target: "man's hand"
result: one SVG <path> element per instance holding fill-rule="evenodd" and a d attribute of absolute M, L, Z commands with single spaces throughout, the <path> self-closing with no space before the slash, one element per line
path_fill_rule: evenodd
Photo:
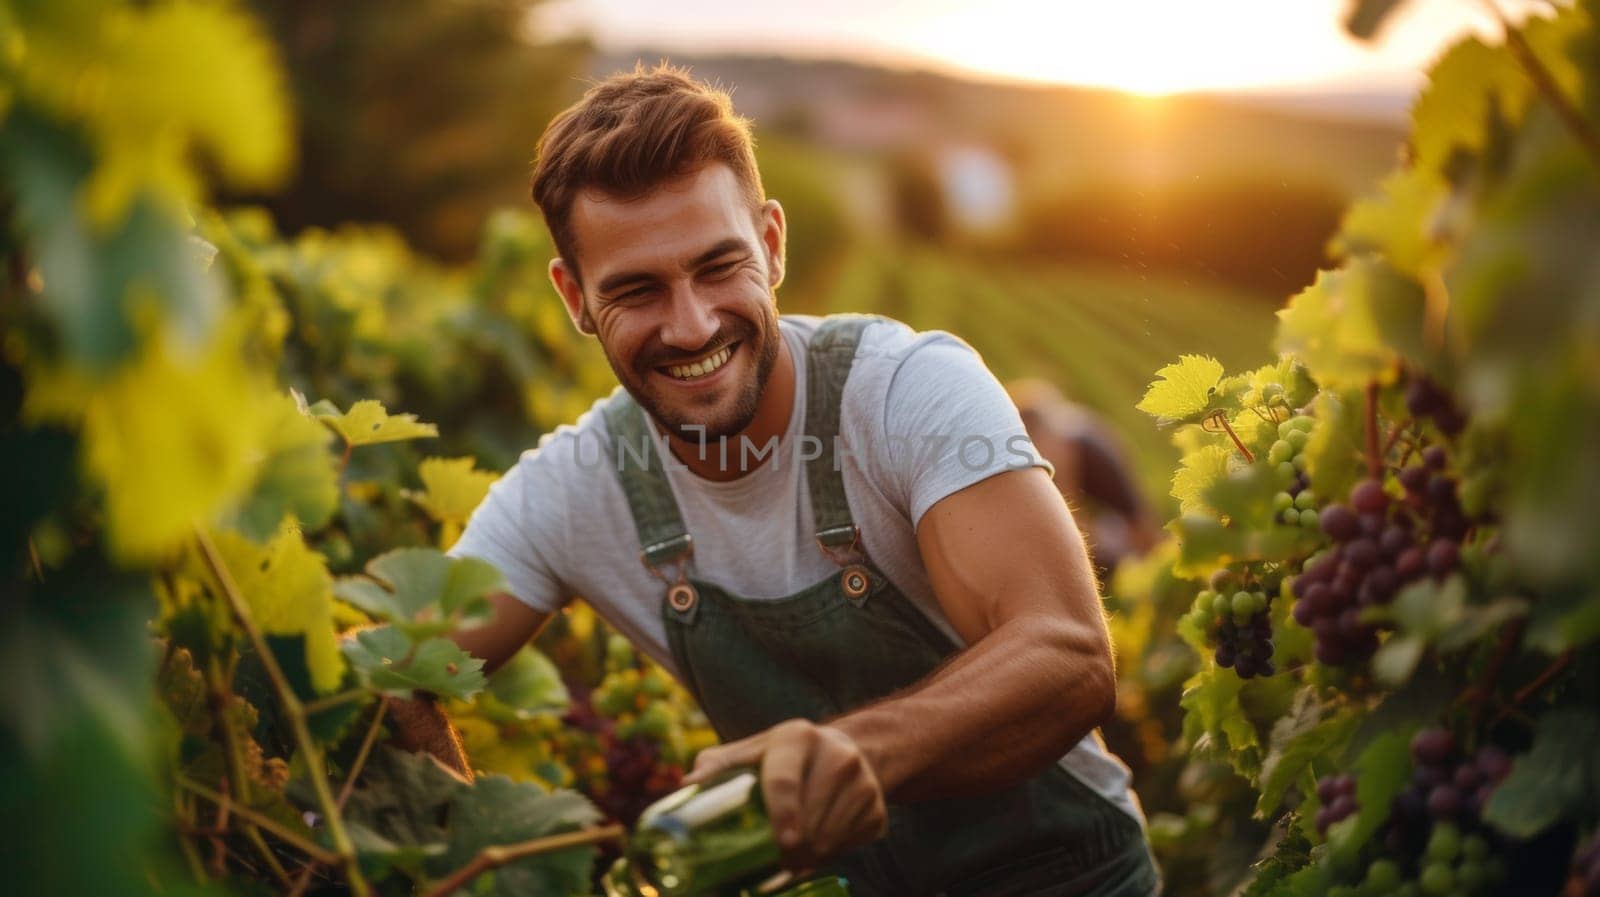
<path fill-rule="evenodd" d="M 837 854 L 872 842 L 887 833 L 888 819 L 882 786 L 869 761 L 853 740 L 841 730 L 795 718 L 750 737 L 702 751 L 685 783 L 701 782 L 728 768 L 747 765 L 759 766 L 764 798 L 785 866 L 794 871 L 809 870 Z"/>

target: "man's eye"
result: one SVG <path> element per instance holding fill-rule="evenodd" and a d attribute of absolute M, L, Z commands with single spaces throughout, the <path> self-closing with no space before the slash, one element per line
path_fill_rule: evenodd
<path fill-rule="evenodd" d="M 737 267 L 739 263 L 731 261 L 716 265 L 704 270 L 704 274 L 714 277 L 724 276 L 732 271 Z"/>
<path fill-rule="evenodd" d="M 654 289 L 650 286 L 643 286 L 615 296 L 615 300 L 628 300 L 642 298 Z"/>

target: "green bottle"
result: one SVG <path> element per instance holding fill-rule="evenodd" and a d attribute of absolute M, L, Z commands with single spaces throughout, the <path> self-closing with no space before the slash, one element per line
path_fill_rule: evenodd
<path fill-rule="evenodd" d="M 705 783 L 686 787 L 657 801 L 644 811 L 627 846 L 626 855 L 603 878 L 609 897 L 692 897 L 696 895 L 737 895 L 746 891 L 766 897 L 848 897 L 849 892 L 843 878 L 820 878 L 774 893 L 775 887 L 762 887 L 778 870 L 780 855 L 764 804 L 756 769 L 746 767 L 731 770 Z"/>

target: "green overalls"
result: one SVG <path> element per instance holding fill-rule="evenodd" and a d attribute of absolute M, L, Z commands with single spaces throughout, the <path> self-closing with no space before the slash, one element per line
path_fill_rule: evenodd
<path fill-rule="evenodd" d="M 832 451 L 839 428 L 840 399 L 867 315 L 837 315 L 825 319 L 814 335 L 808 353 L 805 428 L 824 448 L 819 458 L 807 461 L 806 474 L 819 547 L 842 568 L 841 573 L 780 599 L 746 599 L 685 573 L 691 545 L 644 413 L 626 392 L 619 389 L 603 409 L 615 445 L 649 446 L 642 459 L 634 450 L 619 451 L 619 475 L 640 538 L 643 561 L 668 584 L 661 606 L 670 647 L 684 680 L 723 741 L 740 739 L 797 716 L 821 722 L 917 682 L 958 649 L 864 556 Z M 846 876 L 855 897 L 1077 897 L 1147 897 L 1157 882 L 1139 823 L 1055 764 L 1023 784 L 979 797 L 890 804 L 887 836 L 830 864 L 823 872 Z"/>

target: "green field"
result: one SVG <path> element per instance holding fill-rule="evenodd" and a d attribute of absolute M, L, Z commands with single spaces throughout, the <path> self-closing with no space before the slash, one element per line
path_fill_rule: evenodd
<path fill-rule="evenodd" d="M 1269 346 L 1274 322 L 1271 302 L 1254 294 L 1166 277 L 1064 266 L 1022 267 L 958 258 L 929 249 L 860 249 L 841 265 L 826 295 L 798 310 L 824 312 L 859 311 L 886 314 L 919 329 L 946 329 L 972 344 L 1001 379 L 1033 375 L 1053 381 L 1070 397 L 1100 412 L 1126 443 L 1152 500 L 1165 500 L 1178 453 L 1150 418 L 1134 408 L 1157 369 L 1185 353 L 1213 355 L 1232 372 L 1265 363 L 1262 347 Z"/>

